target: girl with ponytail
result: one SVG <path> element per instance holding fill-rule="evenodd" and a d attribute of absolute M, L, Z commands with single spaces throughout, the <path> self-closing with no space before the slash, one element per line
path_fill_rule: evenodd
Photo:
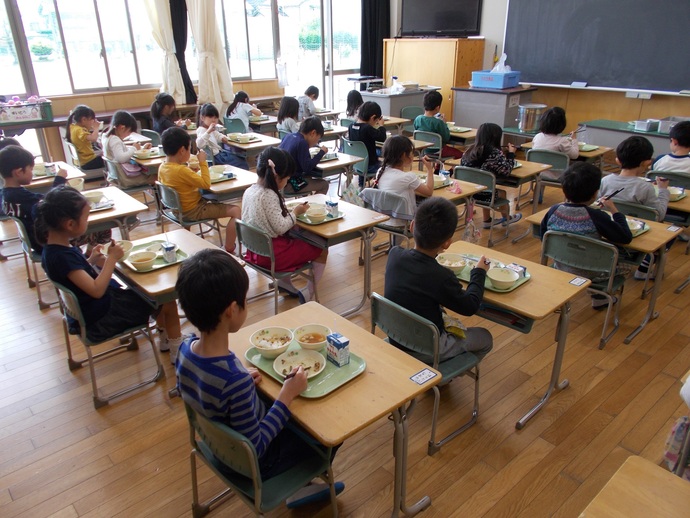
<path fill-rule="evenodd" d="M 276 271 L 291 271 L 313 260 L 314 282 L 318 282 L 324 273 L 327 257 L 327 250 L 297 237 L 288 234 L 295 224 L 297 216 L 306 212 L 309 207 L 309 203 L 300 203 L 291 210 L 287 208 L 282 192 L 294 171 L 295 164 L 290 154 L 278 148 L 267 148 L 258 156 L 257 167 L 258 182 L 245 191 L 242 202 L 242 220 L 268 234 L 272 238 Z M 294 297 L 298 297 L 301 303 L 313 300 L 314 288 L 312 281 L 308 282 L 306 288 L 298 291 L 289 279 L 278 281 L 278 288 Z M 247 252 L 244 260 L 265 268 L 270 268 L 270 258 Z M 307 237 L 313 242 L 319 240 L 310 234 Z"/>

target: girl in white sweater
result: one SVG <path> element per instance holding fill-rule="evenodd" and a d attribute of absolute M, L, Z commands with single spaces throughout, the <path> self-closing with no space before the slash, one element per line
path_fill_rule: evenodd
<path fill-rule="evenodd" d="M 137 129 L 136 119 L 128 112 L 123 110 L 119 110 L 114 113 L 109 130 L 102 136 L 102 144 L 104 156 L 119 163 L 122 174 L 120 178 L 112 178 L 109 172 L 109 178 L 115 181 L 122 187 L 127 187 L 146 184 L 154 185 L 156 178 L 156 173 L 149 174 L 149 170 L 131 162 L 135 153 L 142 148 L 148 149 L 152 146 L 149 142 L 143 145 L 137 142 L 126 143 L 123 141 Z"/>

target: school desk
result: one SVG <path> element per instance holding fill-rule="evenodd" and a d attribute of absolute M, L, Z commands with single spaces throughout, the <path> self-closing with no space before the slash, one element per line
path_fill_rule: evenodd
<path fill-rule="evenodd" d="M 434 189 L 431 196 L 443 198 L 448 200 L 457 205 L 466 201 L 470 197 L 477 193 L 484 191 L 487 187 L 482 185 L 474 184 L 469 182 L 458 180 L 454 180 L 457 186 L 459 186 L 461 192 L 457 193 L 450 190 L 450 187 L 443 187 L 438 189 Z"/>
<path fill-rule="evenodd" d="M 621 466 L 580 515 L 580 518 L 646 518 L 652 516 L 656 518 L 674 518 L 687 515 L 690 502 L 690 483 L 665 469 L 642 457 L 631 455 Z"/>
<path fill-rule="evenodd" d="M 123 239 L 129 239 L 129 230 L 126 222 L 128 218 L 148 210 L 148 206 L 114 186 L 100 188 L 94 189 L 102 192 L 104 196 L 114 202 L 113 208 L 91 212 L 88 218 L 87 234 L 97 229 L 117 226 L 120 230 Z"/>
<path fill-rule="evenodd" d="M 461 132 L 450 130 L 451 143 L 458 143 L 464 145 L 469 141 L 475 139 L 477 134 L 477 129 L 471 128 L 470 127 L 469 131 L 465 131 Z M 457 127 L 461 125 L 459 125 L 452 127 Z"/>
<path fill-rule="evenodd" d="M 316 167 L 316 170 L 321 172 L 322 178 L 344 174 L 346 175 L 346 185 L 349 185 L 353 177 L 353 165 L 363 160 L 363 158 L 357 156 L 345 154 L 346 153 L 337 152 L 337 159 L 320 162 Z M 338 182 L 338 193 L 340 196 L 341 190 L 341 179 L 339 175 Z"/>
<path fill-rule="evenodd" d="M 267 119 L 255 120 L 249 120 L 249 126 L 253 131 L 264 134 L 268 134 L 273 135 L 277 134 L 277 117 L 269 114 Z"/>
<path fill-rule="evenodd" d="M 133 132 L 122 140 L 126 144 L 134 143 L 145 144 L 153 142 L 150 138 L 136 132 Z"/>
<path fill-rule="evenodd" d="M 340 138 L 345 135 L 349 132 L 347 127 L 340 126 L 333 124 L 330 128 L 324 128 L 324 135 L 319 139 L 323 142 L 328 141 L 336 141 L 336 149 L 340 147 Z"/>
<path fill-rule="evenodd" d="M 342 218 L 315 225 L 308 224 L 298 219 L 297 226 L 304 230 L 312 233 L 324 240 L 326 248 L 354 239 L 362 238 L 363 244 L 364 268 L 364 277 L 362 298 L 358 305 L 342 312 L 341 316 L 347 316 L 355 313 L 362 309 L 370 296 L 371 292 L 371 245 L 374 235 L 373 228 L 378 224 L 388 220 L 389 216 L 339 200 L 338 210 L 344 214 Z M 300 203 L 306 202 L 324 204 L 331 197 L 321 194 L 316 194 L 298 199 Z"/>
<path fill-rule="evenodd" d="M 656 279 L 651 294 L 648 305 L 648 309 L 639 326 L 624 339 L 624 343 L 628 344 L 642 331 L 649 321 L 658 317 L 658 312 L 655 312 L 655 304 L 661 289 L 666 259 L 666 246 L 668 242 L 675 238 L 682 232 L 682 228 L 667 223 L 644 220 L 650 226 L 650 230 L 633 238 L 630 244 L 619 245 L 627 249 L 648 254 L 653 254 L 658 252 L 659 256 L 657 263 Z M 547 208 L 535 214 L 530 215 L 526 219 L 530 226 L 534 237 L 540 238 L 540 226 L 542 221 L 549 209 Z"/>
<path fill-rule="evenodd" d="M 319 108 L 317 107 L 315 112 L 313 115 L 321 119 L 326 120 L 330 120 L 335 122 L 340 114 L 340 112 L 332 109 L 326 108 Z"/>
<path fill-rule="evenodd" d="M 257 182 L 258 177 L 256 173 L 231 165 L 225 165 L 225 172 L 233 172 L 234 178 L 217 182 L 211 184 L 210 188 L 201 190 L 202 196 L 207 199 L 221 201 L 233 199 L 241 199 L 244 193 L 249 187 Z"/>
<path fill-rule="evenodd" d="M 432 504 L 427 495 L 409 508 L 406 503 L 406 494 L 408 427 L 407 403 L 439 383 L 442 379 L 438 372 L 362 328 L 315 302 L 309 302 L 241 329 L 231 337 L 232 349 L 248 368 L 252 366 L 244 357 L 246 351 L 251 345 L 249 339 L 252 333 L 261 328 L 272 326 L 280 326 L 292 329 L 311 322 L 319 322 L 349 338 L 351 352 L 361 357 L 367 363 L 364 372 L 347 383 L 321 398 L 296 397 L 290 406 L 292 417 L 319 442 L 326 446 L 336 446 L 390 413 L 394 427 L 394 487 L 392 517 L 398 517 L 400 512 L 411 517 Z M 265 374 L 256 388 L 273 399 L 277 398 L 282 384 Z M 426 370 L 435 376 L 419 384 L 410 378 L 416 374 Z M 344 492 L 341 498 L 347 498 L 348 493 Z"/>
<path fill-rule="evenodd" d="M 516 428 L 521 429 L 547 402 L 555 389 L 564 389 L 570 384 L 566 378 L 559 383 L 560 372 L 566 345 L 570 312 L 570 301 L 585 290 L 592 283 L 588 280 L 579 286 L 570 283 L 575 276 L 571 274 L 474 244 L 464 241 L 456 241 L 448 248 L 447 252 L 479 256 L 483 255 L 506 264 L 515 263 L 525 266 L 532 278 L 511 292 L 502 293 L 485 290 L 482 307 L 477 315 L 526 334 L 530 332 L 535 321 L 543 319 L 554 313 L 558 313 L 557 340 L 551 377 L 546 393 L 536 405 L 517 421 Z"/>
<path fill-rule="evenodd" d="M 277 138 L 259 133 L 254 133 L 250 132 L 243 135 L 249 135 L 255 137 L 258 139 L 245 144 L 233 141 L 229 141 L 229 145 L 235 148 L 245 151 L 248 156 L 252 156 L 257 155 L 267 147 L 278 146 L 280 145 L 281 140 Z"/>
<path fill-rule="evenodd" d="M 387 128 L 394 127 L 397 129 L 397 134 L 402 134 L 403 128 L 404 125 L 413 122 L 409 119 L 399 117 L 389 116 L 384 116 L 381 125 Z"/>
<path fill-rule="evenodd" d="M 598 146 L 597 149 L 589 151 L 582 151 L 580 148 L 578 158 L 590 162 L 594 163 L 601 169 L 603 166 L 603 157 L 607 152 L 612 151 L 611 147 L 602 146 Z M 524 150 L 528 150 L 533 148 L 533 142 L 527 142 L 519 146 Z"/>
<path fill-rule="evenodd" d="M 44 193 L 51 189 L 54 181 L 55 175 L 45 175 L 37 176 L 34 172 L 34 177 L 29 185 L 26 186 L 27 189 L 40 193 Z M 76 167 L 63 162 L 55 162 L 58 168 L 63 169 L 67 171 L 66 179 L 68 180 L 80 178 L 85 178 L 86 174 Z"/>
<path fill-rule="evenodd" d="M 153 271 L 142 273 L 133 270 L 121 263 L 117 263 L 118 276 L 124 280 L 126 284 L 142 293 L 160 305 L 170 301 L 176 300 L 177 296 L 175 286 L 180 263 L 173 264 Z M 134 246 L 157 241 L 168 241 L 176 244 L 179 248 L 190 256 L 203 249 L 220 249 L 210 241 L 203 239 L 192 232 L 184 229 L 180 229 L 147 237 L 133 241 Z"/>

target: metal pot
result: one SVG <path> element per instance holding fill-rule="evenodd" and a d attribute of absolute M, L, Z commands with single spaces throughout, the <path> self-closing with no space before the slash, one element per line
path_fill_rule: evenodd
<path fill-rule="evenodd" d="M 518 128 L 522 132 L 535 132 L 538 127 L 539 119 L 542 113 L 547 107 L 548 105 L 531 103 L 532 104 L 518 105 Z"/>

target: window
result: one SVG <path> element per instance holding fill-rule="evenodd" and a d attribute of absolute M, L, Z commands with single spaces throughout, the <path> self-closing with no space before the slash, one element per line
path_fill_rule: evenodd
<path fill-rule="evenodd" d="M 4 2 L 0 4 L 0 66 L 3 71 L 0 81 L 0 91 L 4 95 L 8 96 L 17 95 L 23 95 L 26 91 L 14 43 L 8 16 Z"/>

